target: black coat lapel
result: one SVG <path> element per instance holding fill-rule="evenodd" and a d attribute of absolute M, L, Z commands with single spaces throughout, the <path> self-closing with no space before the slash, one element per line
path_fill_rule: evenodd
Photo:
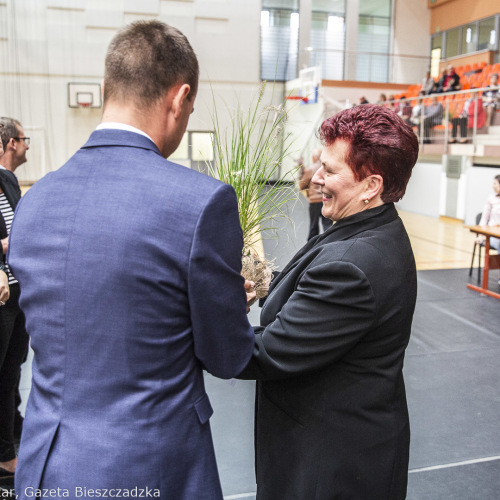
<path fill-rule="evenodd" d="M 354 214 L 337 222 L 325 232 L 308 241 L 304 247 L 295 255 L 271 284 L 269 291 L 269 295 L 276 285 L 299 263 L 302 258 L 314 248 L 321 245 L 350 238 L 361 232 L 375 228 L 390 222 L 397 218 L 398 215 L 393 203 L 388 203 L 378 207 Z"/>

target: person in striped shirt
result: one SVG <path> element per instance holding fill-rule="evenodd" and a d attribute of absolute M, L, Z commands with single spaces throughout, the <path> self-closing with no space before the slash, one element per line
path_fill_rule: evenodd
<path fill-rule="evenodd" d="M 18 402 L 16 397 L 20 375 L 20 367 L 26 356 L 29 341 L 25 326 L 25 318 L 19 306 L 19 284 L 11 272 L 6 261 L 6 256 L 9 244 L 9 234 L 15 209 L 21 197 L 21 191 L 14 171 L 21 165 L 26 162 L 26 153 L 29 148 L 29 139 L 25 134 L 20 122 L 11 118 L 1 117 L 0 122 L 0 134 L 2 146 L 2 155 L 0 159 L 0 238 L 3 254 L 1 261 L 8 276 L 8 285 L 10 289 L 10 299 L 0 301 L 5 303 L 0 305 L 0 478 L 13 475 L 17 462 L 15 447 L 15 425 Z"/>

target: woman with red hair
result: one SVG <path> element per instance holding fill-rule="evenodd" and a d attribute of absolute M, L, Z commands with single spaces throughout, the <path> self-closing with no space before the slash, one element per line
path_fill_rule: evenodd
<path fill-rule="evenodd" d="M 296 500 L 369 499 L 402 500 L 406 495 L 410 434 L 409 421 L 402 370 L 416 299 L 416 268 L 409 239 L 394 205 L 403 195 L 418 155 L 418 141 L 410 126 L 392 111 L 382 106 L 368 104 L 343 111 L 322 123 L 320 134 L 324 147 L 321 157 L 321 166 L 312 179 L 323 193 L 323 215 L 336 223 L 327 231 L 309 241 L 274 280 L 261 314 L 261 327 L 255 327 L 256 345 L 253 357 L 239 378 L 257 380 L 255 445 L 256 451 L 257 500 Z"/>

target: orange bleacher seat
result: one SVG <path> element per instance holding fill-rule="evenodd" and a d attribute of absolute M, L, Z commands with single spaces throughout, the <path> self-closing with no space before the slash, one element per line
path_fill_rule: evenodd
<path fill-rule="evenodd" d="M 479 63 L 478 62 L 474 62 L 476 63 L 473 63 L 471 69 L 473 70 L 471 71 L 476 71 L 480 69 Z"/>
<path fill-rule="evenodd" d="M 482 79 L 481 75 L 479 74 L 474 74 L 470 76 L 469 82 L 471 85 L 472 86 L 479 86 L 479 84 Z"/>
<path fill-rule="evenodd" d="M 464 64 L 464 73 L 467 73 L 471 71 L 471 66 L 470 64 L 466 64 L 465 66 Z"/>
<path fill-rule="evenodd" d="M 479 67 L 482 71 L 487 65 L 486 61 L 482 61 L 479 63 Z"/>

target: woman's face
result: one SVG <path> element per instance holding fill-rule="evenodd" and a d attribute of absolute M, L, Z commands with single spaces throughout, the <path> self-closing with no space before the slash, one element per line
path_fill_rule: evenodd
<path fill-rule="evenodd" d="M 323 204 L 322 213 L 324 217 L 337 221 L 350 215 L 363 211 L 365 207 L 364 199 L 366 199 L 366 179 L 359 181 L 355 180 L 352 170 L 344 160 L 349 149 L 348 143 L 342 140 L 336 140 L 333 144 L 324 148 L 321 157 L 321 166 L 312 178 L 312 182 L 320 186 L 323 197 Z"/>
<path fill-rule="evenodd" d="M 493 189 L 497 195 L 500 195 L 500 182 L 496 179 L 494 179 L 493 184 Z"/>

